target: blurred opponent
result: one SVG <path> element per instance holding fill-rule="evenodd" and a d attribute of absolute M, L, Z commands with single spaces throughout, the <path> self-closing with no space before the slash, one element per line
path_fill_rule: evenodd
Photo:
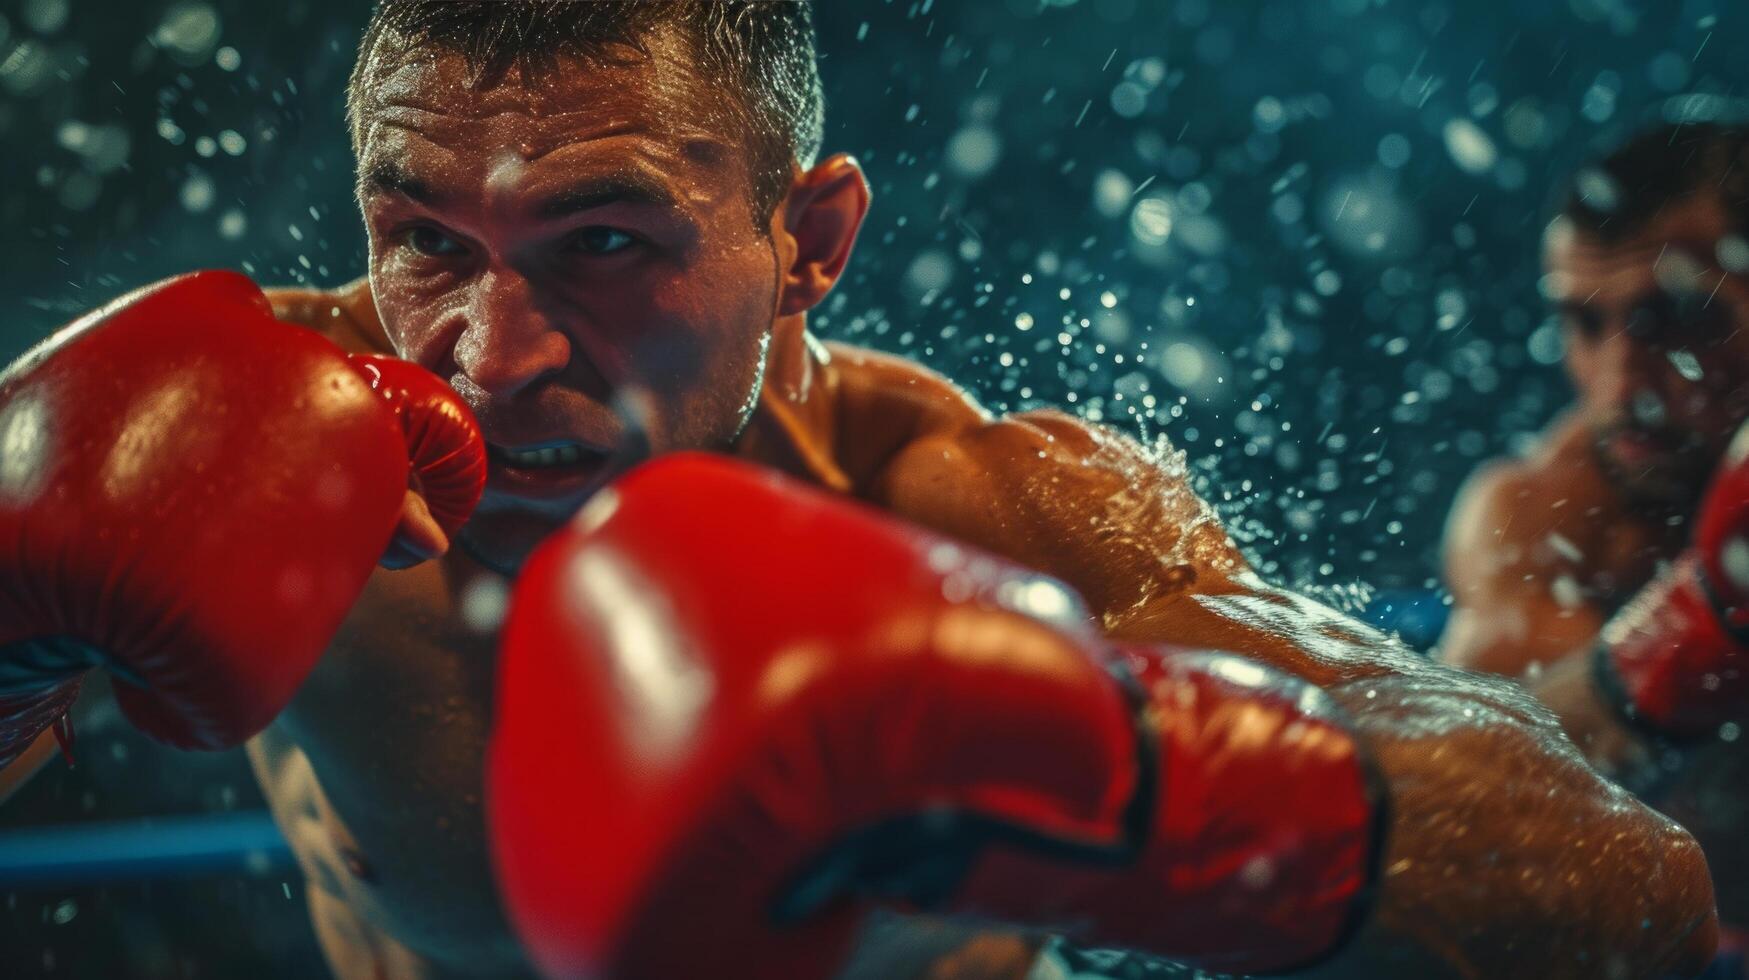
<path fill-rule="evenodd" d="M 1498 461 L 1482 469 L 1462 491 L 1448 527 L 1445 561 L 1456 604 L 1440 649 L 1448 663 L 1520 677 L 1563 717 L 1569 732 L 1599 767 L 1680 820 L 1701 839 L 1712 866 L 1723 921 L 1749 925 L 1749 751 L 1736 742 L 1744 715 L 1737 662 L 1742 646 L 1741 555 L 1732 551 L 1749 497 L 1741 485 L 1743 444 L 1731 445 L 1749 407 L 1749 130 L 1706 123 L 1666 126 L 1641 134 L 1572 178 L 1544 242 L 1545 290 L 1560 317 L 1566 367 L 1578 397 L 1522 458 Z"/>

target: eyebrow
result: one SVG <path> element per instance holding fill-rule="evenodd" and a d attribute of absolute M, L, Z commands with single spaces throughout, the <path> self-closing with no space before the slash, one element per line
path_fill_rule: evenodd
<path fill-rule="evenodd" d="M 661 183 L 634 171 L 598 178 L 587 179 L 548 196 L 535 206 L 534 213 L 540 220 L 555 220 L 610 204 L 625 203 L 669 207 L 677 206 L 677 200 L 671 191 Z M 454 194 L 439 189 L 403 168 L 397 161 L 379 161 L 363 174 L 360 183 L 362 197 L 377 194 L 396 194 L 431 207 L 440 207 L 454 198 Z"/>
<path fill-rule="evenodd" d="M 407 171 L 394 161 L 382 161 L 372 165 L 360 178 L 360 197 L 376 194 L 396 194 L 430 206 L 436 206 L 450 199 L 452 195 L 439 191 L 431 185 Z"/>
<path fill-rule="evenodd" d="M 555 220 L 606 205 L 620 203 L 670 207 L 676 207 L 678 202 L 670 190 L 660 183 L 636 172 L 628 172 L 611 176 L 585 180 L 545 198 L 533 211 L 541 220 Z"/>

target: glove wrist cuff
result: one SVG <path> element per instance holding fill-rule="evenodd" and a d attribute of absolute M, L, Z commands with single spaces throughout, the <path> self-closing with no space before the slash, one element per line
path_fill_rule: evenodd
<path fill-rule="evenodd" d="M 9 765 L 20 755 L 46 730 L 65 718 L 79 694 L 82 675 L 77 674 L 54 685 L 34 691 L 0 694 L 0 770 Z M 63 748 L 70 744 L 71 729 L 67 727 L 62 735 Z"/>
<path fill-rule="evenodd" d="M 0 646 L 0 698 L 7 701 L 20 700 L 52 690 L 78 678 L 92 668 L 112 666 L 107 655 L 87 643 L 65 636 L 51 636 L 28 639 Z"/>
<path fill-rule="evenodd" d="M 1714 735 L 1719 725 L 1738 714 L 1745 682 L 1742 652 L 1749 639 L 1729 624 L 1726 609 L 1699 559 L 1690 553 L 1646 588 L 1606 626 L 1592 652 L 1593 679 L 1599 696 L 1628 728 L 1653 741 L 1670 745 L 1705 741 Z"/>

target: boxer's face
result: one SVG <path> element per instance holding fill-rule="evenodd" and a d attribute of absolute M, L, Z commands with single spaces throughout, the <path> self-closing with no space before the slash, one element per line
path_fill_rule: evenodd
<path fill-rule="evenodd" d="M 371 284 L 385 329 L 400 354 L 446 377 L 477 414 L 492 449 L 487 495 L 466 533 L 478 552 L 510 566 L 604 481 L 610 454 L 626 433 L 624 403 L 635 401 L 640 425 L 654 450 L 725 447 L 743 427 L 758 394 L 780 279 L 770 229 L 757 225 L 749 195 L 747 160 L 717 96 L 691 73 L 678 39 L 650 38 L 651 57 L 607 66 L 570 61 L 527 88 L 516 73 L 484 91 L 470 89 L 463 60 L 447 54 L 376 63 L 370 101 L 361 106 L 360 199 L 369 234 Z"/>
<path fill-rule="evenodd" d="M 1598 457 L 1615 482 L 1638 504 L 1679 507 L 1691 504 L 1739 423 L 1749 416 L 1749 330 L 1749 283 L 1741 273 L 1745 246 L 1731 231 L 1717 202 L 1700 195 L 1668 210 L 1644 232 L 1626 241 L 1606 244 L 1557 221 L 1544 247 L 1552 296 L 1562 319 L 1567 367 L 1580 397 L 1580 413 L 1593 434 Z"/>

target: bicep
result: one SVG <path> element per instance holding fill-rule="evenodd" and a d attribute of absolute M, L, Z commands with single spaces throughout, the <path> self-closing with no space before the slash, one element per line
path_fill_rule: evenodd
<path fill-rule="evenodd" d="M 1022 414 L 918 440 L 896 455 L 876 482 L 875 497 L 900 516 L 1056 577 L 1078 590 L 1109 631 L 1117 628 L 1132 611 L 1172 595 L 1228 577 L 1243 568 L 1242 560 L 1212 510 L 1189 487 L 1180 458 L 1053 411 Z"/>

